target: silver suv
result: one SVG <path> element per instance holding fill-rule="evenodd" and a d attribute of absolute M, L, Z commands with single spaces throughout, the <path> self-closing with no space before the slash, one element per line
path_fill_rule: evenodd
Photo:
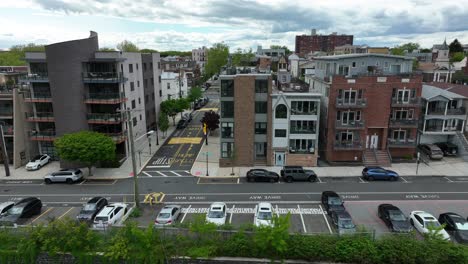
<path fill-rule="evenodd" d="M 70 184 L 80 181 L 83 179 L 83 174 L 81 170 L 79 169 L 63 169 L 59 171 L 51 173 L 45 176 L 44 179 L 45 183 L 48 184 L 55 182 L 64 182 Z"/>

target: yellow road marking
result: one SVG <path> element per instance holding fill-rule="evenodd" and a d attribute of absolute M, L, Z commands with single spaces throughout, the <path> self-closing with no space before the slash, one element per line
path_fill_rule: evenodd
<path fill-rule="evenodd" d="M 58 217 L 58 219 L 61 219 L 63 217 L 73 209 L 73 207 L 71 208 L 65 212 L 65 213 Z"/>
<path fill-rule="evenodd" d="M 200 144 L 202 139 L 201 137 L 172 137 L 168 143 L 169 144 Z"/>
<path fill-rule="evenodd" d="M 212 111 L 217 112 L 218 110 L 218 108 L 202 108 L 197 111 Z"/>
<path fill-rule="evenodd" d="M 47 213 L 54 208 L 52 207 L 51 207 L 44 212 L 31 221 L 31 223 L 33 223 L 38 219 Z"/>

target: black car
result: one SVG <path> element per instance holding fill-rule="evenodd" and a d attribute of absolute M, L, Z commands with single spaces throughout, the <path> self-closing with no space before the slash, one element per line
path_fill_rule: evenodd
<path fill-rule="evenodd" d="M 280 173 L 284 180 L 289 183 L 293 181 L 308 181 L 313 182 L 317 181 L 317 176 L 313 170 L 307 170 L 300 166 L 284 166 Z"/>
<path fill-rule="evenodd" d="M 350 214 L 345 210 L 341 210 L 343 211 L 332 211 L 330 217 L 332 220 L 332 222 L 335 227 L 340 235 L 343 234 L 350 234 L 355 233 L 356 229 L 356 226 L 353 221 Z"/>
<path fill-rule="evenodd" d="M 378 217 L 381 218 L 384 223 L 394 232 L 406 233 L 412 231 L 412 227 L 408 219 L 402 212 L 399 208 L 391 204 L 380 204 L 378 208 Z"/>
<path fill-rule="evenodd" d="M 187 127 L 189 123 L 189 121 L 185 119 L 181 119 L 181 121 L 180 119 L 177 125 L 177 129 L 183 129 Z"/>
<path fill-rule="evenodd" d="M 457 242 L 465 244 L 468 244 L 468 221 L 463 218 L 463 217 L 455 213 L 453 213 L 447 212 L 449 213 L 444 213 L 439 215 L 439 219 L 438 219 L 440 224 L 445 224 L 445 230 L 454 237 Z"/>
<path fill-rule="evenodd" d="M 449 142 L 439 142 L 434 144 L 439 147 L 442 151 L 445 157 L 446 156 L 456 156 L 458 152 L 458 148 L 457 145 L 454 144 Z"/>
<path fill-rule="evenodd" d="M 346 209 L 343 205 L 344 203 L 340 197 L 336 192 L 332 191 L 324 191 L 323 193 L 322 191 L 321 201 L 327 213 L 329 214 L 333 211 L 342 211 Z"/>
<path fill-rule="evenodd" d="M 104 206 L 108 205 L 108 200 L 102 197 L 94 197 L 86 203 L 79 213 L 77 217 L 77 220 L 83 222 L 91 223 L 94 219 L 96 215 Z"/>
<path fill-rule="evenodd" d="M 250 182 L 255 181 L 274 182 L 278 182 L 279 180 L 279 176 L 277 173 L 262 169 L 252 169 L 247 172 L 247 180 Z"/>
<path fill-rule="evenodd" d="M 0 225 L 12 225 L 19 222 L 22 219 L 29 218 L 33 216 L 41 213 L 42 205 L 42 201 L 35 197 L 29 197 L 21 200 L 17 203 L 5 213 L 0 216 Z"/>
<path fill-rule="evenodd" d="M 193 121 L 192 120 L 192 113 L 187 113 L 183 114 L 182 120 L 183 119 L 184 119 L 188 121 L 189 122 Z"/>

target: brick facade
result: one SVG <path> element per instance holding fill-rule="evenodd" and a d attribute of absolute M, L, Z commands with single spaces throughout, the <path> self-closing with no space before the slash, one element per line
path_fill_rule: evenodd
<path fill-rule="evenodd" d="M 295 41 L 295 53 L 299 54 L 300 56 L 304 56 L 309 53 L 317 51 L 330 52 L 334 51 L 335 47 L 339 46 L 348 45 L 353 45 L 353 35 L 342 35 L 333 34 L 329 35 L 304 35 L 296 36 Z"/>

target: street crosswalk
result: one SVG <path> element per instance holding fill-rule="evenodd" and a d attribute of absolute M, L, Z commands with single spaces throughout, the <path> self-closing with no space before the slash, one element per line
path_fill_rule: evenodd
<path fill-rule="evenodd" d="M 139 176 L 140 177 L 150 177 L 148 178 L 157 177 L 193 177 L 193 175 L 191 175 L 190 171 L 178 170 L 160 170 L 162 171 L 156 170 L 143 170 Z"/>

